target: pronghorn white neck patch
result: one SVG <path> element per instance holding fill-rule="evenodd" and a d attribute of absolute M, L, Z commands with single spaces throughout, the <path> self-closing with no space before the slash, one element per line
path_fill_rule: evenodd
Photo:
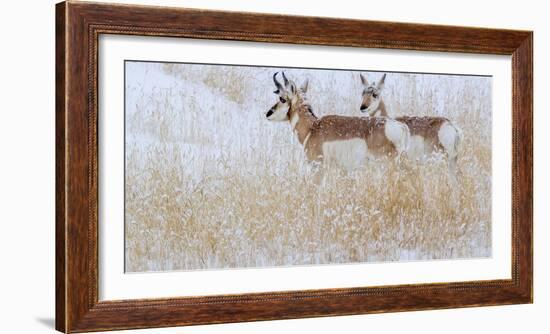
<path fill-rule="evenodd" d="M 374 100 L 373 103 L 372 101 L 367 110 L 367 111 L 369 114 L 369 115 L 373 116 L 376 114 L 382 112 L 377 108 L 379 108 L 380 102 L 379 98 L 378 100 Z"/>
<path fill-rule="evenodd" d="M 311 130 L 306 136 L 303 143 L 303 146 L 306 147 L 306 146 L 311 134 Z"/>
<path fill-rule="evenodd" d="M 291 126 L 293 130 L 294 130 L 299 120 L 299 116 L 297 112 L 294 112 L 292 116 L 290 122 L 291 122 Z"/>

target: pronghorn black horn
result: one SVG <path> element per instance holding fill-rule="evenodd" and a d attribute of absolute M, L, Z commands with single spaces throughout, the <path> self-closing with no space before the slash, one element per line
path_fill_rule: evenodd
<path fill-rule="evenodd" d="M 282 74 L 284 81 L 285 87 L 288 87 L 289 83 L 289 81 L 286 76 L 283 70 Z"/>
<path fill-rule="evenodd" d="M 282 86 L 280 82 L 279 83 L 276 77 L 278 73 L 277 71 L 273 76 L 273 80 L 277 88 L 277 90 L 280 90 L 282 89 Z M 277 93 L 279 91 L 276 91 L 276 92 Z"/>

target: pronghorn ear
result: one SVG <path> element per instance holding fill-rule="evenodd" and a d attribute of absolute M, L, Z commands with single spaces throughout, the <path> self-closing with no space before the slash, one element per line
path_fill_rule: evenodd
<path fill-rule="evenodd" d="M 385 83 L 386 73 L 384 73 L 382 77 L 379 81 L 377 85 L 377 87 L 379 90 L 383 89 Z"/>
<path fill-rule="evenodd" d="M 296 87 L 293 81 L 292 83 L 291 81 L 290 86 L 290 90 L 292 94 L 296 94 Z"/>
<path fill-rule="evenodd" d="M 359 74 L 360 76 L 361 81 L 363 85 L 368 86 L 368 84 L 369 84 L 367 79 L 366 78 L 363 74 Z"/>
<path fill-rule="evenodd" d="M 309 79 L 306 79 L 304 83 L 302 84 L 301 88 L 300 88 L 303 93 L 306 93 L 308 89 L 309 83 Z"/>

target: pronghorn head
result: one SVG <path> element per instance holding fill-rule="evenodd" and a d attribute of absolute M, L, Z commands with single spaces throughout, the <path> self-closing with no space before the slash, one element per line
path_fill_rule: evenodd
<path fill-rule="evenodd" d="M 271 121 L 284 121 L 289 120 L 289 112 L 291 108 L 302 94 L 306 93 L 308 87 L 308 83 L 307 79 L 299 90 L 298 90 L 294 82 L 288 79 L 282 71 L 282 76 L 284 81 L 284 85 L 277 80 L 277 71 L 273 76 L 273 80 L 276 87 L 274 93 L 278 96 L 278 100 L 266 114 L 267 119 Z"/>
<path fill-rule="evenodd" d="M 385 73 L 377 83 L 373 82 L 369 83 L 366 77 L 362 74 L 360 74 L 360 78 L 363 85 L 362 102 L 360 108 L 361 112 L 365 113 L 369 113 L 369 116 L 374 116 L 380 104 L 381 98 L 381 93 L 384 87 L 384 83 L 386 75 Z"/>

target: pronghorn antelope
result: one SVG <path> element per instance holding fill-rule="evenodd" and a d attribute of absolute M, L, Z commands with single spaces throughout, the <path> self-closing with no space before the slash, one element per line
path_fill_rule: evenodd
<path fill-rule="evenodd" d="M 448 160 L 449 169 L 453 176 L 456 176 L 457 170 L 458 147 L 462 138 L 461 130 L 448 119 L 444 117 L 433 117 L 401 116 L 394 119 L 407 125 L 410 131 L 411 137 L 409 147 L 407 151 L 407 156 L 412 159 L 423 160 L 430 155 L 434 153 L 440 152 L 446 155 Z M 389 117 L 383 100 L 381 96 L 384 86 L 386 75 L 385 73 L 377 83 L 369 83 L 366 77 L 360 73 L 360 78 L 363 85 L 362 101 L 360 109 L 362 113 L 367 113 L 371 116 L 378 115 L 384 117 Z"/>
<path fill-rule="evenodd" d="M 289 121 L 292 129 L 297 136 L 304 149 L 308 160 L 320 162 L 327 164 L 335 164 L 345 167 L 356 167 L 368 159 L 386 156 L 398 156 L 407 149 L 409 138 L 409 129 L 403 124 L 385 117 L 351 117 L 335 115 L 330 115 L 319 118 L 315 115 L 306 98 L 306 94 L 308 87 L 308 80 L 299 88 L 282 73 L 284 85 L 277 80 L 278 71 L 272 76 L 277 90 L 273 92 L 278 95 L 278 100 L 265 115 L 269 121 Z"/>

